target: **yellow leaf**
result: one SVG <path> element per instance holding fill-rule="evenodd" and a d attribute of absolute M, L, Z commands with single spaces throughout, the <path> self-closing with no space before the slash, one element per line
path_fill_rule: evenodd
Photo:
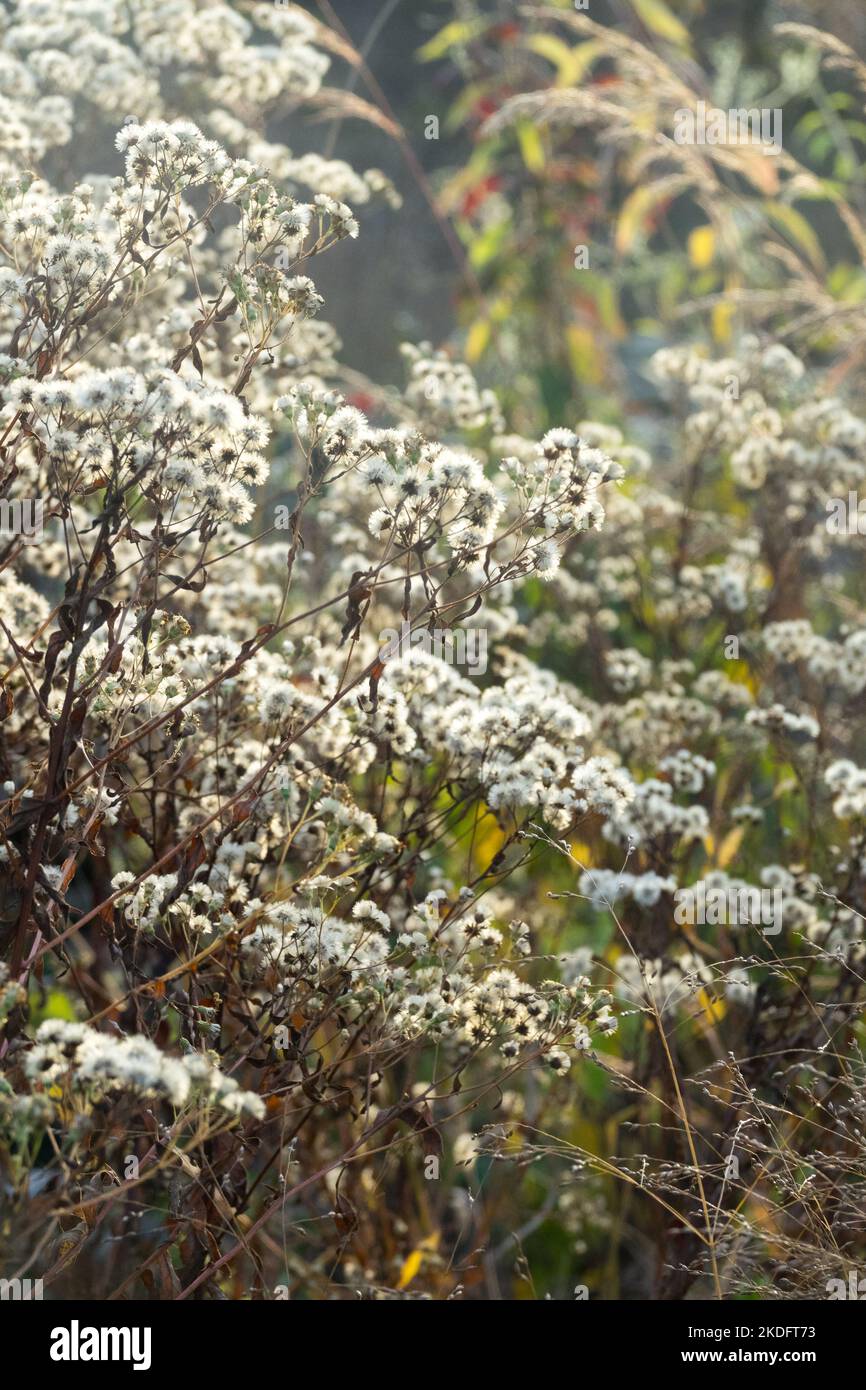
<path fill-rule="evenodd" d="M 594 295 L 601 322 L 606 331 L 617 339 L 625 338 L 627 330 L 619 312 L 617 293 L 617 289 L 610 279 L 599 279 L 594 288 Z"/>
<path fill-rule="evenodd" d="M 447 24 L 416 52 L 421 61 L 430 61 L 443 57 L 451 48 L 474 39 L 485 27 L 484 21 L 478 20 L 472 22 L 455 20 Z"/>
<path fill-rule="evenodd" d="M 417 1274 L 422 1264 L 423 1252 L 419 1249 L 414 1249 L 407 1257 L 403 1263 L 396 1289 L 401 1290 L 407 1287 Z"/>
<path fill-rule="evenodd" d="M 562 40 L 550 34 L 533 34 L 526 39 L 526 46 L 551 62 L 557 70 L 556 86 L 570 87 L 577 84 L 601 51 L 601 45 L 596 41 L 586 42 L 571 48 Z"/>
<path fill-rule="evenodd" d="M 491 815 L 478 825 L 474 839 L 474 850 L 475 862 L 480 869 L 486 869 L 505 842 L 507 837 L 495 820 Z"/>
<path fill-rule="evenodd" d="M 569 59 L 571 52 L 570 48 L 562 39 L 550 34 L 538 34 L 529 36 L 526 40 L 526 47 L 546 58 L 554 66 L 561 71 Z"/>
<path fill-rule="evenodd" d="M 566 336 L 570 362 L 576 377 L 581 380 L 596 385 L 602 381 L 604 373 L 604 359 L 598 348 L 596 336 L 586 327 L 576 324 L 567 326 Z"/>
<path fill-rule="evenodd" d="M 723 1000 L 712 997 L 706 990 L 701 989 L 698 994 L 698 1000 L 710 1023 L 718 1023 L 724 1018 L 726 1010 Z"/>
<path fill-rule="evenodd" d="M 719 869 L 725 869 L 736 856 L 744 836 L 744 830 L 743 826 L 737 826 L 727 833 L 719 848 L 716 862 Z"/>
<path fill-rule="evenodd" d="M 571 843 L 570 847 L 571 855 L 580 866 L 585 867 L 591 866 L 592 852 L 589 845 L 583 842 L 576 841 Z"/>
<path fill-rule="evenodd" d="M 468 333 L 465 353 L 467 362 L 471 364 L 478 361 L 486 349 L 490 340 L 491 332 L 489 320 L 485 319 L 478 319 L 472 326 Z"/>
<path fill-rule="evenodd" d="M 651 32 L 683 48 L 690 48 L 689 31 L 662 0 L 632 0 L 633 6 L 638 16 Z"/>
<path fill-rule="evenodd" d="M 632 247 L 654 205 L 667 197 L 669 192 L 665 189 L 661 192 L 647 185 L 636 188 L 625 200 L 621 209 L 617 225 L 615 245 L 619 253 L 627 253 Z"/>
<path fill-rule="evenodd" d="M 712 312 L 712 325 L 714 338 L 718 344 L 725 344 L 731 341 L 732 334 L 732 322 L 734 307 L 732 303 L 722 301 L 715 305 Z"/>
<path fill-rule="evenodd" d="M 524 163 L 527 169 L 534 174 L 539 172 L 545 167 L 545 154 L 539 129 L 534 125 L 528 122 L 519 122 L 516 131 Z"/>
<path fill-rule="evenodd" d="M 696 269 L 701 270 L 705 269 L 712 263 L 715 252 L 715 231 L 709 224 L 694 229 L 690 234 L 688 240 L 688 252 L 691 265 Z"/>

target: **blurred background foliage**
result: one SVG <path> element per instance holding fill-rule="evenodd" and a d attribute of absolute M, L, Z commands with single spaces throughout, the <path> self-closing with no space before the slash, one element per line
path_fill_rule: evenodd
<path fill-rule="evenodd" d="M 366 97 L 384 96 L 398 131 L 390 146 L 371 125 L 337 119 L 320 147 L 386 164 L 408 201 L 403 214 L 382 214 L 374 230 L 382 255 L 349 294 L 348 267 L 333 267 L 330 302 L 346 342 L 348 360 L 370 367 L 370 343 L 356 325 L 381 322 L 382 340 L 372 355 L 396 379 L 395 338 L 420 334 L 437 342 L 453 335 L 449 315 L 457 307 L 462 351 L 485 379 L 501 388 L 513 427 L 529 433 L 584 414 L 652 413 L 653 393 L 642 372 L 647 356 L 663 342 L 701 338 L 725 349 L 746 326 L 759 328 L 822 361 L 833 356 L 837 381 L 863 371 L 866 232 L 863 171 L 866 14 L 851 5 L 707 3 L 703 0 L 599 0 L 579 12 L 570 0 L 524 6 L 509 0 L 374 4 L 333 2 L 309 8 L 346 26 L 367 64 L 350 78 Z M 782 111 L 784 150 L 775 159 L 751 148 L 678 147 L 672 138 L 672 116 L 700 101 L 722 108 L 768 107 Z M 398 322 L 387 322 L 386 304 L 400 304 Z M 438 122 L 438 138 L 429 138 L 431 116 Z"/>

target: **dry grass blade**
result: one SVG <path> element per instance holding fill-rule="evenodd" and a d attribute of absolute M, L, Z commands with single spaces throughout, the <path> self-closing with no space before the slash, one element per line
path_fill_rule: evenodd
<path fill-rule="evenodd" d="M 353 93 L 336 88 L 322 88 L 308 100 L 307 104 L 318 111 L 317 119 L 322 120 L 338 117 L 342 119 L 351 118 L 362 120 L 377 127 L 393 138 L 400 138 L 400 126 L 392 120 L 378 107 Z"/>

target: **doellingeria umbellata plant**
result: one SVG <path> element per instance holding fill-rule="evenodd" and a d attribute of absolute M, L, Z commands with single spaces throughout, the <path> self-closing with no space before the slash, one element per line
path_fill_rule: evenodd
<path fill-rule="evenodd" d="M 103 1267 L 104 1243 L 147 1210 L 174 1234 L 158 1275 L 175 1298 L 195 1295 L 234 1275 L 234 1258 L 299 1200 L 333 1198 L 343 1174 L 375 1144 L 409 1134 L 422 1158 L 439 1144 L 434 1098 L 492 1088 L 525 1066 L 564 1072 L 576 1047 L 614 1026 L 607 993 L 532 967 L 528 926 L 483 901 L 494 868 L 450 876 L 441 853 L 473 818 L 499 814 L 517 835 L 522 818 L 569 795 L 590 723 L 550 676 L 528 668 L 481 690 L 440 658 L 382 660 L 376 636 L 387 620 L 448 629 L 555 571 L 565 548 L 604 518 L 603 500 L 623 475 L 619 464 L 566 429 L 547 434 L 524 459 L 509 451 L 495 402 L 460 365 L 424 349 L 412 353 L 404 412 L 375 427 L 314 369 L 328 342 L 309 327 L 322 301 L 307 273 L 312 259 L 359 232 L 353 210 L 333 194 L 334 169 L 298 169 L 260 141 L 239 155 L 248 133 L 221 110 L 222 142 L 187 118 L 129 117 L 114 138 L 116 175 L 57 189 L 37 171 L 46 140 L 22 115 L 2 170 L 2 434 L 4 495 L 41 500 L 42 535 L 7 535 L 2 554 L 3 1093 L 4 1256 L 13 1268 L 36 1259 L 47 1280 L 92 1276 L 125 1288 L 148 1272 L 153 1251 L 143 1230 Z M 247 22 L 229 8 L 187 6 L 189 80 L 216 46 L 236 38 L 208 98 L 230 108 L 240 68 L 254 75 L 261 51 L 243 43 L 256 21 L 276 26 L 278 67 L 302 71 L 311 35 L 260 5 Z M 65 71 L 48 35 L 98 59 L 105 46 L 85 5 L 40 33 L 41 6 L 24 5 L 6 40 L 31 65 L 34 96 Z M 136 78 L 137 104 L 162 109 L 156 75 L 165 61 L 157 4 L 138 13 L 116 54 Z M 256 500 L 276 460 L 295 492 L 291 512 L 255 529 Z M 55 114 L 54 143 L 70 134 L 72 103 L 41 94 Z M 384 1248 L 370 1280 L 397 1281 Z"/>
<path fill-rule="evenodd" d="M 593 791 L 582 795 L 579 837 L 539 831 L 576 877 L 560 890 L 579 912 L 585 935 L 574 956 L 579 969 L 603 959 L 620 1024 L 616 1060 L 605 1058 L 614 1092 L 624 1089 L 632 1104 L 617 1115 L 617 1164 L 576 1129 L 548 1148 L 526 1128 L 533 1151 L 569 1160 L 576 1203 L 593 1171 L 632 1188 L 622 1205 L 634 1220 L 639 1187 L 642 1216 L 668 1266 L 659 1295 L 676 1298 L 695 1287 L 729 1296 L 818 1297 L 862 1257 L 862 1077 L 866 776 L 862 708 L 866 679 L 866 624 L 862 607 L 864 442 L 866 423 L 783 346 L 744 339 L 735 358 L 712 359 L 689 349 L 666 349 L 655 356 L 652 370 L 669 407 L 676 462 L 669 487 L 647 463 L 615 496 L 602 532 L 568 556 L 521 632 L 523 650 L 555 668 L 580 654 L 582 707 L 609 750 L 600 791 L 598 758 L 576 770 L 577 783 L 593 774 Z M 617 454 L 623 439 L 615 427 L 578 426 L 595 445 Z M 646 1289 L 647 1273 L 624 1264 L 610 1292 Z M 688 1217 L 691 1229 L 671 1222 L 666 1202 Z"/>

